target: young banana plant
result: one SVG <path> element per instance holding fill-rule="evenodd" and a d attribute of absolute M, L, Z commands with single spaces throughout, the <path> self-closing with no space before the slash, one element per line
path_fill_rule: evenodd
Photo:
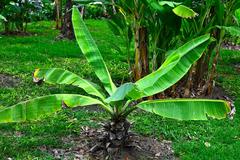
<path fill-rule="evenodd" d="M 89 96 L 85 96 L 76 94 L 58 94 L 41 97 L 23 102 L 0 110 L 0 123 L 19 122 L 29 121 L 38 119 L 45 115 L 53 113 L 67 107 L 71 108 L 80 106 L 99 105 L 108 112 L 111 118 L 109 123 L 104 126 L 107 133 L 105 137 L 110 147 L 119 147 L 123 145 L 128 138 L 128 132 L 130 125 L 127 120 L 127 116 L 135 110 L 139 109 L 165 117 L 180 120 L 206 120 L 210 117 L 218 119 L 225 118 L 231 110 L 230 103 L 222 100 L 198 99 L 170 99 L 152 100 L 139 102 L 139 100 L 163 91 L 170 87 L 181 79 L 188 71 L 191 67 L 193 63 L 199 59 L 211 41 L 210 35 L 204 35 L 190 41 L 174 51 L 168 56 L 163 64 L 159 69 L 147 76 L 139 80 L 135 83 L 126 83 L 118 87 L 115 86 L 101 54 L 83 21 L 77 8 L 74 6 L 72 19 L 76 38 L 82 52 L 94 70 L 97 76 L 104 86 L 106 92 L 101 92 L 101 87 L 80 77 L 72 72 L 57 68 L 47 69 L 37 69 L 34 74 L 35 81 L 43 81 L 52 84 L 61 84 L 77 86 L 83 89 Z"/>

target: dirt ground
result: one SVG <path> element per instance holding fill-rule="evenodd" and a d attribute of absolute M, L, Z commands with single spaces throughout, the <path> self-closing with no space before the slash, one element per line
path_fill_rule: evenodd
<path fill-rule="evenodd" d="M 21 81 L 20 78 L 13 76 L 8 74 L 0 73 L 0 87 L 4 87 L 2 88 L 9 87 L 14 87 L 18 86 Z"/>
<path fill-rule="evenodd" d="M 120 150 L 115 154 L 111 157 L 108 157 L 105 150 L 99 150 L 94 153 L 90 152 L 91 148 L 95 145 L 102 133 L 102 129 L 92 129 L 87 127 L 83 127 L 83 131 L 80 136 L 74 137 L 70 136 L 62 139 L 64 144 L 71 144 L 72 147 L 67 149 L 49 148 L 44 147 L 44 146 L 39 149 L 46 151 L 53 155 L 57 159 L 61 159 L 68 160 L 72 159 L 77 160 L 102 160 L 106 159 L 121 160 L 153 160 L 151 159 L 160 160 L 173 160 L 178 159 L 174 155 L 172 148 L 172 142 L 163 140 L 161 142 L 156 139 L 148 137 L 145 137 L 133 134 L 131 137 L 131 145 Z"/>

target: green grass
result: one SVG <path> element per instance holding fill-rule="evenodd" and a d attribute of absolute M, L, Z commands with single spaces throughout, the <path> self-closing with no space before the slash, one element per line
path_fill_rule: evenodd
<path fill-rule="evenodd" d="M 31 75 L 35 68 L 61 67 L 69 70 L 95 82 L 98 82 L 91 68 L 86 62 L 75 41 L 55 41 L 58 31 L 52 29 L 54 25 L 52 22 L 39 22 L 30 25 L 30 31 L 34 33 L 33 36 L 25 37 L 9 37 L 3 36 L 0 39 L 0 73 L 12 74 L 22 79 L 21 85 L 11 88 L 0 87 L 0 106 L 9 106 L 23 100 L 33 98 L 38 96 L 56 93 L 85 93 L 76 87 L 46 85 L 38 86 L 32 83 Z M 238 159 L 240 150 L 240 115 L 237 113 L 233 121 L 227 119 L 223 120 L 197 121 L 189 121 L 185 122 L 166 119 L 150 114 L 143 112 L 136 112 L 130 116 L 130 120 L 135 122 L 133 126 L 133 130 L 143 135 L 155 137 L 162 139 L 172 140 L 175 153 L 181 159 L 213 159 L 215 160 Z M 98 127 L 97 122 L 102 121 L 107 114 L 88 112 L 80 110 L 76 112 L 65 111 L 43 119 L 42 121 L 19 124 L 0 124 L 0 159 L 6 159 L 9 157 L 20 160 L 25 159 L 54 159 L 50 154 L 40 150 L 42 146 L 54 148 L 65 148 L 70 146 L 62 144 L 62 138 L 71 135 L 79 135 L 81 131 L 81 126 L 86 126 Z M 119 37 L 115 37 L 109 30 L 105 21 L 95 20 L 88 20 L 87 24 L 105 59 L 115 82 L 120 83 L 124 79 L 129 79 L 127 69 L 126 55 L 119 54 L 114 48 L 113 43 L 123 47 L 123 42 Z M 233 64 L 240 62 L 240 52 L 228 51 L 222 51 L 222 58 L 218 68 L 219 76 L 216 83 L 220 85 L 232 96 L 236 98 L 237 111 L 240 105 L 240 73 L 234 70 Z M 206 142 L 210 143 L 210 147 L 205 146 Z"/>

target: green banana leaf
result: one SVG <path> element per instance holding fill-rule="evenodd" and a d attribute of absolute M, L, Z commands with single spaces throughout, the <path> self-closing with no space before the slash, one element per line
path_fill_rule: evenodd
<path fill-rule="evenodd" d="M 98 85 L 88 81 L 69 71 L 63 69 L 57 68 L 53 68 L 49 69 L 36 69 L 34 73 L 34 78 L 38 80 L 42 80 L 48 83 L 53 84 L 64 84 L 76 86 L 83 89 L 87 93 L 98 97 L 102 99 L 103 100 L 105 99 L 104 95 L 99 91 L 101 89 Z"/>
<path fill-rule="evenodd" d="M 89 31 L 88 30 L 83 20 L 77 7 L 75 6 L 73 7 L 72 20 L 73 26 L 76 38 L 79 46 L 85 56 L 94 69 L 95 72 L 98 77 L 103 84 L 105 89 L 110 95 L 115 91 L 116 87 L 112 81 L 111 77 L 105 63 L 101 54 Z"/>
<path fill-rule="evenodd" d="M 179 5 L 183 3 L 171 1 L 161 1 L 158 3 L 162 6 L 167 5 L 170 7 L 174 8 L 174 7 Z"/>
<path fill-rule="evenodd" d="M 176 7 L 173 9 L 173 12 L 178 16 L 184 18 L 193 18 L 197 16 L 198 16 L 198 14 L 192 10 L 192 9 L 188 7 L 183 5 L 180 5 Z"/>
<path fill-rule="evenodd" d="M 229 33 L 231 36 L 240 37 L 240 27 L 234 26 L 228 26 L 230 27 L 222 26 L 216 26 L 220 29 L 222 29 Z"/>
<path fill-rule="evenodd" d="M 177 2 L 171 1 L 162 1 L 158 2 L 155 0 L 147 0 L 147 2 L 153 9 L 162 12 L 160 11 L 164 11 L 164 6 L 166 5 L 174 9 L 171 10 L 178 16 L 182 18 L 193 18 L 199 15 L 190 8 L 184 5 L 180 5 L 182 4 Z"/>
<path fill-rule="evenodd" d="M 64 107 L 70 107 L 70 108 L 74 107 L 83 106 L 96 105 L 96 104 L 101 106 L 107 110 L 107 111 L 112 112 L 112 110 L 110 107 L 106 106 L 100 101 L 96 99 L 94 99 L 90 97 L 72 94 L 55 94 L 57 95 L 52 95 L 36 98 L 28 101 L 22 102 L 13 106 L 5 108 L 0 110 L 0 123 L 19 122 L 37 120 L 46 115 L 52 114 L 60 110 Z"/>
<path fill-rule="evenodd" d="M 240 8 L 235 11 L 235 15 L 236 19 L 240 26 Z"/>
<path fill-rule="evenodd" d="M 164 100 L 146 101 L 138 104 L 137 107 L 148 112 L 150 112 L 164 117 L 169 118 L 180 120 L 207 120 L 209 116 L 210 117 L 218 119 L 221 119 L 226 118 L 227 114 L 231 111 L 230 105 L 226 102 L 221 100 L 197 99 L 170 99 L 168 100 Z"/>
<path fill-rule="evenodd" d="M 169 56 L 167 58 L 161 67 L 156 71 L 139 80 L 135 83 L 140 91 L 144 92 L 144 97 L 150 96 L 163 91 L 170 87 L 181 79 L 188 71 L 195 62 L 200 58 L 210 42 L 210 35 L 208 34 L 204 35 L 192 40 L 185 44 L 181 47 L 177 49 Z M 138 97 L 141 98 L 143 97 Z"/>
<path fill-rule="evenodd" d="M 150 7 L 151 6 L 154 10 L 160 11 L 163 11 L 164 10 L 163 5 L 161 5 L 155 0 L 146 0 L 146 1 Z"/>
<path fill-rule="evenodd" d="M 105 100 L 105 102 L 109 103 L 112 102 L 120 101 L 126 99 L 126 98 L 131 100 L 136 99 L 137 99 L 142 96 L 143 92 L 142 94 L 141 91 L 137 89 L 137 86 L 133 83 L 126 83 L 122 85 L 118 88 L 116 90 L 110 97 Z"/>
<path fill-rule="evenodd" d="M 108 22 L 108 24 L 107 22 L 108 26 L 114 34 L 115 35 L 120 36 L 121 35 L 121 31 L 118 25 L 114 24 L 116 23 L 111 20 L 106 21 Z M 118 21 L 119 21 L 119 20 L 118 19 Z"/>

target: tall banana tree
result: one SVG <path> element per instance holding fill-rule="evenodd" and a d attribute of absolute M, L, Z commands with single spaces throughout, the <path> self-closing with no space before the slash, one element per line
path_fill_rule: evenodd
<path fill-rule="evenodd" d="M 220 3 L 217 5 L 218 9 L 217 12 L 221 12 L 220 13 L 220 16 L 219 13 L 218 13 L 216 19 L 217 23 L 216 25 L 217 29 L 215 29 L 217 42 L 216 47 L 216 54 L 213 60 L 213 62 L 208 80 L 208 94 L 212 94 L 213 88 L 213 81 L 216 76 L 216 67 L 218 63 L 218 59 L 220 55 L 222 43 L 223 43 L 225 39 L 227 34 L 230 34 L 231 36 L 240 37 L 240 28 L 238 27 L 234 24 L 233 23 L 234 12 L 239 8 L 240 8 L 240 1 L 238 0 L 231 0 L 226 2 L 225 3 L 225 4 Z"/>
<path fill-rule="evenodd" d="M 69 40 L 74 39 L 74 33 L 71 19 L 72 15 L 72 13 L 71 9 L 73 5 L 73 1 L 71 0 L 67 0 L 65 6 L 64 12 L 63 23 L 61 27 L 61 33 L 59 37 L 64 38 L 71 39 Z"/>
<path fill-rule="evenodd" d="M 129 26 L 131 26 L 134 34 L 135 54 L 135 59 L 133 67 L 133 76 L 136 81 L 150 73 L 150 59 L 152 59 L 152 70 L 156 70 L 162 63 L 165 59 L 165 51 L 170 48 L 171 41 L 174 37 L 180 30 L 181 18 L 192 18 L 198 15 L 194 11 L 181 3 L 170 1 L 146 0 L 138 0 L 130 1 L 120 0 L 116 2 L 116 6 L 118 10 L 118 14 L 122 14 L 124 18 L 120 18 L 117 22 L 113 20 L 118 27 L 122 29 L 123 35 L 126 39 L 128 43 L 129 37 L 125 35 L 129 35 Z M 120 20 L 125 21 L 126 27 L 122 27 L 119 22 Z M 128 48 L 129 43 L 126 44 L 126 48 Z M 152 43 L 149 46 L 149 40 Z"/>
<path fill-rule="evenodd" d="M 58 94 L 45 96 L 19 103 L 13 106 L 7 107 L 0 110 L 0 123 L 21 122 L 34 120 L 38 120 L 45 115 L 51 114 L 66 107 L 72 108 L 81 106 L 98 105 L 104 109 L 110 116 L 110 123 L 104 126 L 106 134 L 105 136 L 104 147 L 122 147 L 129 137 L 129 129 L 130 125 L 126 117 L 135 110 L 138 109 L 165 117 L 180 120 L 207 120 L 211 118 L 221 119 L 226 117 L 231 110 L 231 104 L 222 100 L 196 99 L 171 99 L 144 101 L 142 102 L 138 101 L 143 98 L 163 91 L 170 87 L 185 75 L 193 63 L 199 59 L 208 45 L 211 41 L 210 35 L 204 35 L 193 39 L 176 50 L 169 55 L 163 64 L 159 69 L 134 83 L 126 83 L 118 87 L 114 84 L 104 61 L 97 46 L 82 19 L 78 9 L 74 6 L 72 19 L 76 38 L 79 46 L 86 58 L 88 62 L 94 69 L 97 76 L 102 83 L 107 92 L 103 92 L 100 86 L 82 78 L 75 74 L 69 71 L 57 68 L 45 69 L 37 69 L 34 74 L 34 78 L 35 82 L 43 81 L 52 84 L 64 84 L 76 86 L 83 89 L 89 96 L 85 96 L 76 94 Z"/>

